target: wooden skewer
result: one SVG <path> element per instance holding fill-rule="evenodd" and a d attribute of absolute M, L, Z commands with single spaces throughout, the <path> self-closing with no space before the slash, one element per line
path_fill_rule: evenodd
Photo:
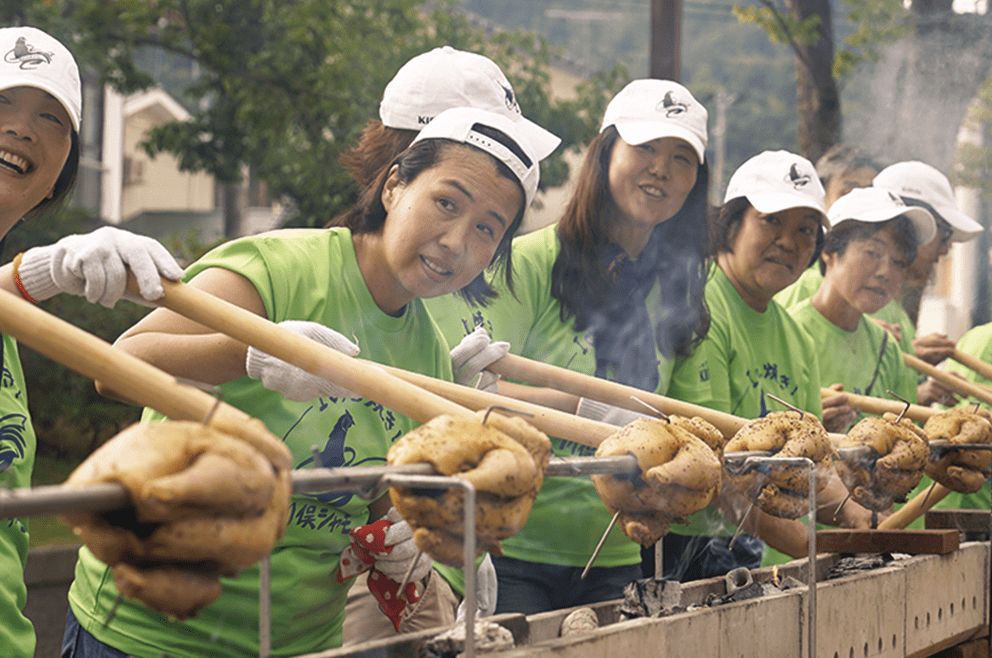
<path fill-rule="evenodd" d="M 227 404 L 221 403 L 205 391 L 180 383 L 173 377 L 146 362 L 114 349 L 111 345 L 87 332 L 46 312 L 16 295 L 0 290 L 0 331 L 11 335 L 21 343 L 87 377 L 106 382 L 127 395 L 132 402 L 152 408 L 173 419 L 204 422 L 209 417 L 209 425 L 219 430 L 248 441 L 276 464 L 288 468 L 292 467 L 291 454 L 282 442 L 268 431 L 262 422 Z"/>
<path fill-rule="evenodd" d="M 992 405 L 992 390 L 987 387 L 964 380 L 934 366 L 912 355 L 904 354 L 904 360 L 907 365 L 921 373 L 934 378 L 950 387 L 960 394 L 974 397 L 987 404 Z"/>
<path fill-rule="evenodd" d="M 486 368 L 508 379 L 515 379 L 539 386 L 545 386 L 575 395 L 589 398 L 634 411 L 643 413 L 644 407 L 640 400 L 668 415 L 698 416 L 708 421 L 727 437 L 731 437 L 750 420 L 659 395 L 621 384 L 583 374 L 516 355 L 508 354 Z"/>
<path fill-rule="evenodd" d="M 965 353 L 955 348 L 950 357 L 988 380 L 992 380 L 992 364 L 987 363 L 976 357 L 970 354 Z"/>
<path fill-rule="evenodd" d="M 887 412 L 897 414 L 902 413 L 906 406 L 904 402 L 879 398 L 823 388 L 820 393 L 822 398 L 840 394 L 848 396 L 848 404 L 859 411 L 880 416 Z M 914 421 L 925 423 L 929 418 L 940 412 L 920 405 L 912 404 L 904 415 Z"/>
<path fill-rule="evenodd" d="M 155 303 L 221 333 L 271 354 L 313 374 L 323 377 L 415 420 L 425 422 L 442 414 L 466 416 L 495 404 L 531 414 L 527 421 L 550 435 L 594 447 L 618 429 L 614 426 L 448 382 L 427 376 L 350 357 L 293 332 L 247 310 L 183 283 L 163 280 L 164 296 Z M 137 286 L 133 277 L 129 277 L 128 287 Z"/>
<path fill-rule="evenodd" d="M 936 482 L 933 491 L 922 491 L 887 518 L 878 524 L 878 529 L 904 529 L 916 519 L 924 514 L 949 494 L 951 490 Z"/>

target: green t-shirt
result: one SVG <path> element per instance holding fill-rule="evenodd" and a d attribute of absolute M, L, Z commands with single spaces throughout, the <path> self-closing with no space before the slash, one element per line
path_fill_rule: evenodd
<path fill-rule="evenodd" d="M 835 383 L 842 383 L 846 392 L 893 400 L 886 392 L 890 390 L 911 403 L 916 403 L 916 373 L 905 364 L 902 351 L 895 340 L 887 340 L 883 354 L 881 351 L 883 340 L 887 334 L 880 326 L 862 316 L 855 332 L 845 331 L 828 320 L 814 308 L 809 299 L 790 308 L 789 313 L 809 334 L 822 357 L 819 362 L 821 387 L 827 387 Z M 877 366 L 878 374 L 872 382 Z"/>
<path fill-rule="evenodd" d="M 230 242 L 218 247 L 188 269 L 187 279 L 209 267 L 223 267 L 247 277 L 260 293 L 269 319 L 278 322 L 289 319 L 317 321 L 336 330 L 360 344 L 362 358 L 451 381 L 449 348 L 419 299 L 409 303 L 401 317 L 388 316 L 377 307 L 358 269 L 350 231 L 339 228 L 327 230 L 284 230 Z M 293 496 L 286 533 L 272 551 L 272 644 L 275 656 L 295 656 L 340 647 L 346 594 L 353 581 L 336 582 L 339 555 L 349 543 L 348 531 L 368 521 L 368 502 L 348 491 Z M 219 599 L 185 622 L 170 621 L 137 602 L 122 602 L 108 626 L 103 624 L 117 595 L 109 569 L 83 547 L 69 597 L 72 608 L 84 628 L 105 643 L 139 658 L 159 658 L 164 652 L 174 658 L 239 657 L 258 654 L 258 567 L 243 570 L 236 579 L 223 579 L 224 589 Z M 386 453 L 394 441 L 417 423 L 365 398 L 323 398 L 309 402 L 294 402 L 264 388 L 259 381 L 244 377 L 221 385 L 224 401 L 262 420 L 292 451 L 296 468 L 311 468 L 313 444 L 319 446 L 324 467 L 384 464 Z M 146 409 L 145 419 L 162 418 Z"/>
<path fill-rule="evenodd" d="M 787 408 L 765 397 L 769 393 L 822 418 L 819 369 L 814 347 L 808 336 L 777 302 L 772 301 L 764 313 L 757 312 L 742 299 L 723 271 L 714 264 L 706 288 L 706 301 L 711 314 L 711 324 L 706 339 L 700 343 L 692 355 L 676 364 L 668 394 L 674 398 L 749 419 L 762 417 L 773 411 L 783 411 Z M 711 506 L 691 516 L 689 525 L 671 525 L 671 531 L 678 534 L 719 536 L 733 534 L 736 527 Z"/>
<path fill-rule="evenodd" d="M 775 295 L 774 299 L 785 309 L 790 309 L 800 302 L 810 298 L 815 294 L 823 280 L 823 275 L 819 272 L 819 264 L 815 264 L 802 273 L 798 280 Z M 881 309 L 868 317 L 884 321 L 891 325 L 900 325 L 902 338 L 899 345 L 904 353 L 915 354 L 912 343 L 916 336 L 916 328 L 902 304 L 898 300 L 894 299 Z"/>
<path fill-rule="evenodd" d="M 594 347 L 585 333 L 574 331 L 571 321 L 561 322 L 559 302 L 551 296 L 551 268 L 561 248 L 553 225 L 517 238 L 513 244 L 513 276 L 515 296 L 502 289 L 499 298 L 484 308 L 471 307 L 454 295 L 427 300 L 427 305 L 452 347 L 480 323 L 495 340 L 508 341 L 512 353 L 593 376 L 596 368 Z M 525 561 L 575 567 L 585 566 L 612 518 L 588 477 L 547 477 L 521 532 L 501 542 L 506 556 Z M 640 563 L 639 546 L 625 537 L 618 528 L 613 528 L 598 557 L 595 566 L 611 567 Z M 552 438 L 554 455 L 565 457 L 594 455 L 596 449 L 570 441 Z M 672 363 L 659 354 L 659 394 L 667 389 Z"/>
<path fill-rule="evenodd" d="M 3 369 L 0 381 L 0 477 L 4 487 L 26 488 L 31 486 L 31 478 L 36 452 L 36 439 L 28 410 L 25 384 L 16 342 L 11 336 L 3 335 Z M 24 573 L 29 543 L 27 521 L 14 518 L 0 519 L 0 655 L 16 658 L 33 658 L 35 649 L 36 639 L 32 623 L 23 614 L 27 596 Z"/>

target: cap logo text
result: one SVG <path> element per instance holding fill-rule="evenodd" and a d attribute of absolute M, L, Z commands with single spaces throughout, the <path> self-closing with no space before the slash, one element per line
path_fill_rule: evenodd
<path fill-rule="evenodd" d="M 430 123 L 433 118 L 432 116 L 428 116 L 418 115 L 417 120 L 418 125 L 426 125 Z"/>
<path fill-rule="evenodd" d="M 900 207 L 905 206 L 905 204 L 902 199 L 889 190 L 888 193 L 889 196 L 895 205 L 900 206 Z"/>
<path fill-rule="evenodd" d="M 8 51 L 4 56 L 4 62 L 12 64 L 17 64 L 19 69 L 28 70 L 34 69 L 43 64 L 51 64 L 53 53 L 39 50 L 27 43 L 24 36 L 18 38 L 12 50 Z"/>
<path fill-rule="evenodd" d="M 656 108 L 656 110 L 665 112 L 666 118 L 671 118 L 682 114 L 688 111 L 688 105 L 675 99 L 672 91 L 668 91 L 661 102 Z"/>

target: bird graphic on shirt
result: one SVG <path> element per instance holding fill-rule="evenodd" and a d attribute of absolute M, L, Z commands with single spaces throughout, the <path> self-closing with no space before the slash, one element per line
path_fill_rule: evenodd
<path fill-rule="evenodd" d="M 25 456 L 26 442 L 24 435 L 27 423 L 27 417 L 23 414 L 9 414 L 0 418 L 0 473 L 7 471 L 15 459 L 21 459 Z"/>
<path fill-rule="evenodd" d="M 355 421 L 350 412 L 346 411 L 338 419 L 329 435 L 325 446 L 319 453 L 319 466 L 325 468 L 345 467 L 356 466 L 368 462 L 385 462 L 383 458 L 371 457 L 355 461 L 356 453 L 353 448 L 345 446 L 345 440 L 350 429 L 355 426 Z M 339 506 L 344 504 L 351 499 L 354 493 L 348 492 L 330 492 L 321 494 L 310 494 L 313 498 Z M 297 465 L 298 469 L 315 463 L 315 456 L 310 456 Z"/>

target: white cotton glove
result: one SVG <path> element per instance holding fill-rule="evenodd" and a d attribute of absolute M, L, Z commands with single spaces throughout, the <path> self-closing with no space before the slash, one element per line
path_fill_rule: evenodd
<path fill-rule="evenodd" d="M 288 399 L 303 402 L 323 397 L 358 397 L 355 393 L 349 390 L 253 347 L 249 347 L 246 362 L 246 370 L 249 377 L 260 380 L 265 388 L 278 392 Z M 316 322 L 288 320 L 279 323 L 280 326 L 352 357 L 359 355 L 360 347 L 336 331 Z"/>
<path fill-rule="evenodd" d="M 431 571 L 433 564 L 432 558 L 417 547 L 413 539 L 413 532 L 408 522 L 392 506 L 384 517 L 391 522 L 385 533 L 384 544 L 386 548 L 392 547 L 391 552 L 376 555 L 375 568 L 382 572 L 391 579 L 400 583 L 412 564 L 415 563 L 407 582 L 417 582 L 424 578 Z"/>
<path fill-rule="evenodd" d="M 474 386 L 478 389 L 493 393 L 497 392 L 498 375 L 486 370 L 489 365 L 502 358 L 509 352 L 510 343 L 503 341 L 491 342 L 490 335 L 479 325 L 475 330 L 463 338 L 459 344 L 450 351 L 455 382 L 468 386 L 479 376 L 479 382 Z"/>
<path fill-rule="evenodd" d="M 618 426 L 624 426 L 640 418 L 653 418 L 651 416 L 583 397 L 579 401 L 576 412 L 578 416 L 607 423 Z"/>
<path fill-rule="evenodd" d="M 495 612 L 497 601 L 498 586 L 496 572 L 489 553 L 486 553 L 477 570 L 476 577 L 476 618 L 492 616 Z M 465 620 L 466 607 L 464 599 L 459 605 L 456 616 L 456 624 Z"/>
<path fill-rule="evenodd" d="M 24 253 L 17 273 L 31 298 L 41 301 L 62 292 L 85 296 L 89 302 L 112 308 L 121 297 L 146 305 L 164 295 L 161 278 L 180 280 L 184 272 L 166 248 L 154 239 L 111 227 L 103 227 L 89 234 L 68 236 L 51 245 L 33 248 Z M 125 292 L 127 274 L 125 265 L 134 273 L 140 290 L 140 297 Z"/>

